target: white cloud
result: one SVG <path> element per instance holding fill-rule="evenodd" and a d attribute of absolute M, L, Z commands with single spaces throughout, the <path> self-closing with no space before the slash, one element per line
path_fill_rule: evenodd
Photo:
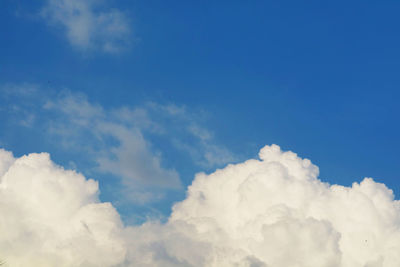
<path fill-rule="evenodd" d="M 105 7 L 105 1 L 93 0 L 47 0 L 47 3 L 41 12 L 43 17 L 51 24 L 56 26 L 60 26 L 65 33 L 69 42 L 74 46 L 82 50 L 99 49 L 105 52 L 118 52 L 129 44 L 131 30 L 126 15 L 118 9 L 113 9 Z"/>
<path fill-rule="evenodd" d="M 0 211 L 2 215 L 0 222 L 0 258 L 9 266 L 17 267 L 34 266 L 111 266 L 124 260 L 126 248 L 121 235 L 123 229 L 118 213 L 109 203 L 100 203 L 98 199 L 98 184 L 93 180 L 87 180 L 81 175 L 73 171 L 65 170 L 51 162 L 48 153 L 32 154 L 16 159 L 8 152 L 0 149 Z"/>
<path fill-rule="evenodd" d="M 150 222 L 139 227 L 129 228 L 130 236 L 130 244 L 128 258 L 133 266 L 258 266 L 281 267 L 291 266 L 308 267 L 391 267 L 400 265 L 400 202 L 394 200 L 392 192 L 384 185 L 367 178 L 360 183 L 354 183 L 351 188 L 324 183 L 318 180 L 318 168 L 306 159 L 302 159 L 292 152 L 282 152 L 278 146 L 273 145 L 260 150 L 260 160 L 249 160 L 243 163 L 228 166 L 209 175 L 199 173 L 188 190 L 187 198 L 174 206 L 172 215 L 166 225 Z"/>
<path fill-rule="evenodd" d="M 50 161 L 48 154 L 32 154 L 15 159 L 9 152 L 0 149 L 0 212 L 5 215 L 0 221 L 0 257 L 10 266 L 105 266 L 155 266 L 170 267 L 174 266 L 239 267 L 261 266 L 276 267 L 296 266 L 301 267 L 391 267 L 400 266 L 400 202 L 394 199 L 393 193 L 384 185 L 367 178 L 349 187 L 327 184 L 318 180 L 318 168 L 306 159 L 301 159 L 293 152 L 282 152 L 277 145 L 265 146 L 260 152 L 260 160 L 253 159 L 226 167 L 208 175 L 199 173 L 188 190 L 186 199 L 173 207 L 173 211 L 167 223 L 148 221 L 144 225 L 124 227 L 121 223 L 118 215 L 110 204 L 98 202 L 97 183 L 75 172 L 62 169 Z"/>

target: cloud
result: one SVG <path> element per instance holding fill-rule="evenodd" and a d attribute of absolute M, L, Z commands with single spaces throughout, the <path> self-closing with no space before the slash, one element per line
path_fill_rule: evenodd
<path fill-rule="evenodd" d="M 6 84 L 0 86 L 3 95 L 0 99 L 2 110 L 8 127 L 25 127 L 14 129 L 31 138 L 41 138 L 45 145 L 69 156 L 69 164 L 89 175 L 104 177 L 115 177 L 122 191 L 119 203 L 129 203 L 143 204 L 160 200 L 163 195 L 182 190 L 183 188 L 178 169 L 185 165 L 185 168 L 202 168 L 208 171 L 216 167 L 220 167 L 229 162 L 237 161 L 237 156 L 218 142 L 211 130 L 205 126 L 207 119 L 203 112 L 194 110 L 181 105 L 150 102 L 129 106 L 106 107 L 89 101 L 86 95 L 66 90 L 56 92 L 42 86 L 29 84 Z"/>
<path fill-rule="evenodd" d="M 376 183 L 370 178 L 366 178 L 360 183 L 355 183 L 350 187 L 326 184 L 318 180 L 318 168 L 307 159 L 302 159 L 292 152 L 282 152 L 277 145 L 264 147 L 260 152 L 260 160 L 251 159 L 243 163 L 228 166 L 208 175 L 199 173 L 188 190 L 186 199 L 173 207 L 173 213 L 166 224 L 148 222 L 142 226 L 129 228 L 129 244 L 128 261 L 134 266 L 256 266 L 282 267 L 286 266 L 319 267 L 363 267 L 367 266 L 384 267 L 398 266 L 400 262 L 400 203 L 394 199 L 393 193 L 384 184 Z"/>
<path fill-rule="evenodd" d="M 112 9 L 105 6 L 105 1 L 87 0 L 48 0 L 42 11 L 42 17 L 48 21 L 52 25 L 60 27 L 65 33 L 70 44 L 79 49 L 85 51 L 93 49 L 114 53 L 120 51 L 129 45 L 131 30 L 128 19 L 124 13 L 117 9 Z"/>
<path fill-rule="evenodd" d="M 6 97 L 15 96 L 27 97 L 31 97 L 37 93 L 39 89 L 39 86 L 34 84 L 28 83 L 15 84 L 11 83 L 5 83 L 7 84 L 3 84 L 0 88 L 0 92 Z"/>
<path fill-rule="evenodd" d="M 21 267 L 28 266 L 111 266 L 124 260 L 126 248 L 122 236 L 123 227 L 118 214 L 110 203 L 100 203 L 98 199 L 98 184 L 93 180 L 86 180 L 82 175 L 70 170 L 66 170 L 54 164 L 46 153 L 32 154 L 15 159 L 10 152 L 0 150 L 0 211 L 2 215 L 0 222 L 0 258 L 9 266 Z"/>
<path fill-rule="evenodd" d="M 179 154 L 194 165 L 209 170 L 216 167 L 220 167 L 229 162 L 237 161 L 238 157 L 218 141 L 211 129 L 207 127 L 207 113 L 201 110 L 190 109 L 184 106 L 171 103 L 164 104 L 152 102 L 147 102 L 131 106 L 119 106 L 111 108 L 107 108 L 97 103 L 91 102 L 84 94 L 63 90 L 59 93 L 43 86 L 28 84 L 6 84 L 0 86 L 0 91 L 4 92 L 0 100 L 4 100 L 0 108 L 7 116 L 8 120 L 29 128 L 44 129 L 49 141 L 57 137 L 57 149 L 63 148 L 69 151 L 79 151 L 86 154 L 91 154 L 93 160 L 97 162 L 100 158 L 103 163 L 121 162 L 121 155 L 128 151 L 124 146 L 136 144 L 138 149 L 129 148 L 129 158 L 137 157 L 140 149 L 143 158 L 151 154 L 153 158 L 145 161 L 155 163 L 151 168 L 138 166 L 137 167 L 158 170 L 167 170 L 166 177 L 176 176 L 173 166 L 165 168 L 165 153 L 161 153 L 157 145 L 161 141 L 169 146 L 168 152 L 172 154 Z M 114 166 L 110 172 L 115 174 L 128 173 L 123 166 Z M 150 185 L 156 177 L 151 175 L 146 175 Z M 169 181 L 170 187 L 176 187 L 177 183 Z M 132 163 L 128 163 L 125 168 L 133 169 Z M 104 167 L 100 169 L 105 172 L 108 168 Z"/>
<path fill-rule="evenodd" d="M 318 179 L 318 168 L 307 159 L 302 159 L 292 152 L 284 152 L 276 145 L 264 147 L 259 154 L 260 159 L 251 159 L 242 163 L 229 165 L 210 174 L 198 173 L 188 190 L 186 199 L 174 205 L 172 214 L 165 224 L 152 220 L 137 226 L 123 226 L 116 211 L 109 203 L 99 203 L 97 183 L 73 171 L 65 170 L 51 162 L 47 153 L 32 154 L 15 159 L 10 152 L 0 150 L 0 212 L 5 215 L 0 221 L 0 257 L 11 266 L 164 266 L 248 267 L 253 266 L 284 267 L 288 266 L 311 267 L 385 267 L 400 266 L 400 202 L 394 199 L 393 192 L 384 185 L 367 178 L 349 187 L 324 183 Z"/>
<path fill-rule="evenodd" d="M 27 127 L 32 127 L 35 122 L 36 118 L 35 114 L 31 113 L 28 109 L 33 107 L 37 102 L 35 98 L 35 101 L 31 101 L 32 99 L 37 97 L 40 93 L 40 86 L 33 84 L 28 83 L 14 84 L 10 83 L 6 84 L 0 85 L 0 91 L 1 97 L 0 102 L 4 101 L 8 104 L 2 103 L 0 105 L 0 111 L 3 115 L 3 119 L 9 117 L 16 121 L 19 125 Z M 14 101 L 18 99 L 19 104 L 16 104 Z M 7 114 L 9 116 L 4 116 Z"/>
<path fill-rule="evenodd" d="M 101 134 L 109 134 L 117 139 L 120 144 L 108 151 L 108 155 L 106 151 L 96 159 L 100 171 L 113 174 L 124 178 L 124 184 L 132 189 L 143 186 L 150 187 L 159 187 L 169 189 L 181 189 L 181 184 L 178 172 L 173 169 L 166 169 L 161 166 L 161 156 L 153 153 L 148 144 L 139 130 L 126 128 L 125 126 L 112 124 L 101 124 L 99 127 Z M 136 191 L 135 195 L 137 202 L 147 202 L 154 197 L 148 194 L 143 195 Z"/>
<path fill-rule="evenodd" d="M 122 118 L 115 117 L 122 112 L 109 112 L 99 105 L 89 103 L 84 95 L 66 93 L 55 100 L 47 102 L 43 107 L 48 110 L 59 114 L 50 123 L 50 132 L 60 138 L 66 148 L 85 152 L 93 157 L 97 171 L 114 175 L 121 178 L 125 188 L 125 194 L 129 195 L 129 199 L 137 203 L 143 203 L 154 200 L 159 193 L 156 189 L 174 190 L 182 188 L 178 172 L 171 168 L 167 168 L 162 165 L 161 154 L 152 148 L 151 144 L 144 138 L 140 127 L 134 125 Z M 143 188 L 151 188 L 158 193 L 152 194 L 149 190 L 143 193 Z"/>
<path fill-rule="evenodd" d="M 215 142 L 211 132 L 200 124 L 195 114 L 189 112 L 183 107 L 170 104 L 163 105 L 150 102 L 133 108 L 122 107 L 107 109 L 97 104 L 90 103 L 85 95 L 66 92 L 55 99 L 47 101 L 43 108 L 52 113 L 54 119 L 49 119 L 50 123 L 48 127 L 50 134 L 57 136 L 66 149 L 80 151 L 91 155 L 97 166 L 97 171 L 112 174 L 121 178 L 130 198 L 136 202 L 143 203 L 156 199 L 154 195 L 143 192 L 143 188 L 159 188 L 176 190 L 182 188 L 178 172 L 173 168 L 165 166 L 165 155 L 153 145 L 152 139 L 161 138 L 176 150 L 190 156 L 195 164 L 210 168 L 232 162 L 235 158 L 229 150 Z M 155 194 L 160 197 L 159 191 Z"/>
<path fill-rule="evenodd" d="M 163 129 L 171 137 L 170 139 L 174 146 L 192 157 L 196 165 L 209 169 L 215 167 L 219 167 L 227 163 L 237 161 L 238 157 L 231 151 L 222 145 L 216 142 L 213 132 L 208 128 L 203 126 L 202 122 L 207 115 L 202 112 L 197 113 L 188 111 L 185 106 L 179 106 L 171 104 L 167 105 L 162 105 L 151 102 L 146 105 L 146 110 L 151 114 L 150 117 L 154 120 L 153 125 L 158 125 L 158 129 Z"/>

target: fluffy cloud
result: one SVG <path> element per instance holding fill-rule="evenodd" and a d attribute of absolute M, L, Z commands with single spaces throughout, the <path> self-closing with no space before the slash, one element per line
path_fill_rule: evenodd
<path fill-rule="evenodd" d="M 4 215 L 0 221 L 0 257 L 11 266 L 161 266 L 195 266 L 222 267 L 226 266 L 311 267 L 390 267 L 400 266 L 400 204 L 387 187 L 368 178 L 349 187 L 327 184 L 318 180 L 318 168 L 307 159 L 301 159 L 293 152 L 282 152 L 277 145 L 263 147 L 259 154 L 260 160 L 252 159 L 242 163 L 228 166 L 208 175 L 203 173 L 198 174 L 188 189 L 186 199 L 175 205 L 167 224 L 149 221 L 139 226 L 123 227 L 116 211 L 109 203 L 99 203 L 97 183 L 69 170 L 65 170 L 51 162 L 48 154 L 32 154 L 15 159 L 10 152 L 0 150 L 0 210 Z"/>
<path fill-rule="evenodd" d="M 188 189 L 187 198 L 173 207 L 173 212 L 167 224 L 147 223 L 141 226 L 128 229 L 130 236 L 130 248 L 128 256 L 133 266 L 258 266 L 281 267 L 289 266 L 316 267 L 389 267 L 400 266 L 400 202 L 394 200 L 393 192 L 384 185 L 367 178 L 360 183 L 355 183 L 350 187 L 326 184 L 318 180 L 318 168 L 307 159 L 301 159 L 293 152 L 282 152 L 277 145 L 264 147 L 260 152 L 260 160 L 249 160 L 243 163 L 228 166 L 209 175 L 202 173 L 197 175 L 193 183 Z"/>
<path fill-rule="evenodd" d="M 87 180 L 81 175 L 73 171 L 66 170 L 54 164 L 46 153 L 38 154 L 32 154 L 15 159 L 10 152 L 0 150 L 0 211 L 2 215 L 0 221 L 0 258 L 9 266 L 17 267 L 34 266 L 112 266 L 124 260 L 126 247 L 121 236 L 123 228 L 118 214 L 110 203 L 100 203 L 98 199 L 98 184 L 93 180 Z"/>
<path fill-rule="evenodd" d="M 117 52 L 124 48 L 129 42 L 130 28 L 128 20 L 124 14 L 117 9 L 111 9 L 104 7 L 104 1 L 90 0 L 47 0 L 47 4 L 42 11 L 42 16 L 52 24 L 59 26 L 64 30 L 69 41 L 72 45 L 82 50 L 95 49 L 99 49 L 106 52 Z"/>

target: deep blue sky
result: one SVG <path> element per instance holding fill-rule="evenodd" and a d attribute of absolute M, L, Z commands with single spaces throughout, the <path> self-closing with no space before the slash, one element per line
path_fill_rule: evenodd
<path fill-rule="evenodd" d="M 34 84 L 53 92 L 64 89 L 85 94 L 88 100 L 109 109 L 125 106 L 133 107 L 149 101 L 186 107 L 194 112 L 201 110 L 209 114 L 202 124 L 214 133 L 216 142 L 232 151 L 241 160 L 254 157 L 262 146 L 274 143 L 310 159 L 320 167 L 322 181 L 347 185 L 368 176 L 386 184 L 399 195 L 400 137 L 400 92 L 400 2 L 396 1 L 141 1 L 107 1 L 107 8 L 121 9 L 128 18 L 132 32 L 129 46 L 120 52 L 109 54 L 96 50 L 82 51 L 69 44 L 61 28 L 50 25 L 38 14 L 47 1 L 29 1 L 8 0 L 0 2 L 0 84 Z M 10 113 L 0 114 L 1 129 L 0 140 L 4 148 L 13 151 L 18 155 L 31 152 L 49 151 L 57 163 L 69 162 L 70 155 L 44 141 L 40 130 L 22 128 L 11 124 Z M 179 172 L 184 185 L 188 185 L 195 172 L 203 170 L 200 166 L 179 164 L 182 155 L 165 152 L 169 155 L 167 163 Z M 2 99 L 3 107 L 22 100 Z M 166 206 L 182 197 L 182 193 L 168 199 Z M 162 139 L 153 140 L 163 149 Z M 79 171 L 85 172 L 84 165 Z"/>

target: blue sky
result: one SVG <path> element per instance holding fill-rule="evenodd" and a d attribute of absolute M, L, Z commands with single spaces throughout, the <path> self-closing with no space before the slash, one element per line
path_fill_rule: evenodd
<path fill-rule="evenodd" d="M 55 162 L 99 180 L 102 200 L 113 202 L 126 221 L 135 223 L 147 216 L 167 216 L 172 203 L 184 199 L 186 189 L 198 171 L 210 172 L 227 164 L 256 157 L 259 149 L 265 145 L 274 143 L 309 159 L 320 168 L 320 176 L 323 181 L 347 185 L 369 176 L 398 192 L 400 186 L 398 168 L 400 161 L 399 91 L 400 43 L 398 11 L 400 3 L 393 1 L 368 2 L 362 1 L 321 2 L 275 1 L 104 1 L 99 5 L 89 1 L 75 13 L 61 1 L 29 1 L 8 0 L 0 2 L 0 84 L 1 88 L 0 145 L 18 156 L 33 152 L 49 152 Z"/>

